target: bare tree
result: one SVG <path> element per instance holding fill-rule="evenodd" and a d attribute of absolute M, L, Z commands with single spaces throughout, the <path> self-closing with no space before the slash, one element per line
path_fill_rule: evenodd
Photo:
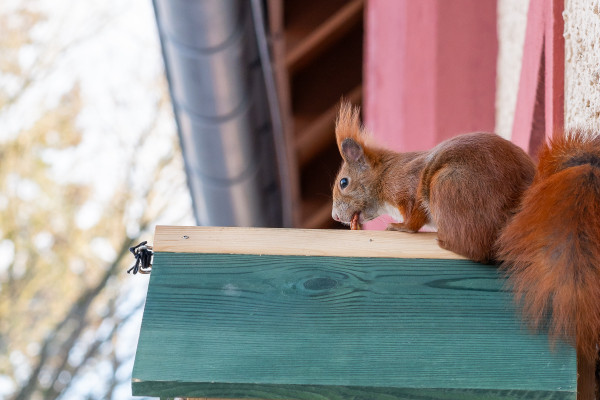
<path fill-rule="evenodd" d="M 67 60 L 77 59 L 76 49 L 86 50 L 102 31 L 110 32 L 122 9 L 105 12 L 96 20 L 94 29 L 83 29 L 61 42 L 59 29 L 54 37 L 38 37 L 36 32 L 50 17 L 22 3 L 11 11 L 0 10 L 0 82 L 8 84 L 0 86 L 0 121 L 8 128 L 0 134 L 0 303 L 0 375 L 14 383 L 10 399 L 101 398 L 121 398 L 129 383 L 136 336 L 147 279 L 125 275 L 125 271 L 133 261 L 128 250 L 136 241 L 149 240 L 155 222 L 179 223 L 192 221 L 180 154 L 177 145 L 166 86 L 158 67 L 154 79 L 136 81 L 135 66 L 130 67 L 129 84 L 143 85 L 148 94 L 146 113 L 119 117 L 103 116 L 102 124 L 83 124 L 82 120 L 101 107 L 86 93 L 87 81 L 82 77 L 69 77 Z M 127 89 L 117 85 L 111 94 L 112 109 L 135 108 L 136 100 L 127 98 Z M 68 77 L 55 95 L 52 91 L 60 77 Z M 161 65 L 158 44 L 154 42 L 155 61 Z M 105 154 L 105 162 L 89 161 L 100 154 Z M 117 3 L 99 2 L 109 10 Z M 106 164 L 111 166 L 112 176 L 106 170 Z M 131 42 L 141 39 L 132 34 Z"/>

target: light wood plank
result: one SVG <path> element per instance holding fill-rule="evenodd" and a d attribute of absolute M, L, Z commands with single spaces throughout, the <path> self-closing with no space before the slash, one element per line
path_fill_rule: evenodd
<path fill-rule="evenodd" d="M 208 227 L 156 226 L 153 251 L 162 252 L 193 253 L 211 253 L 277 255 L 327 256 L 348 257 L 370 257 L 379 258 L 384 257 L 444 259 L 463 259 L 463 257 L 438 247 L 435 233 L 422 233 L 412 234 L 399 232 L 304 229 L 266 228 Z"/>

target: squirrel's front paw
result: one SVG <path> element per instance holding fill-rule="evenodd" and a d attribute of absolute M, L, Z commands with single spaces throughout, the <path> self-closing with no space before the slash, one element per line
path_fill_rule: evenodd
<path fill-rule="evenodd" d="M 413 229 L 409 229 L 404 223 L 389 223 L 386 229 L 388 231 L 396 231 L 412 233 L 417 232 Z"/>
<path fill-rule="evenodd" d="M 386 229 L 388 231 L 397 231 L 408 232 L 408 231 L 404 225 L 403 223 L 389 223 Z"/>

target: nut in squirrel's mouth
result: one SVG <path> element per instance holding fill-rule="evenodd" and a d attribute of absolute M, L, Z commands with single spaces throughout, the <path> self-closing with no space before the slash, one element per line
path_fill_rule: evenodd
<path fill-rule="evenodd" d="M 360 221 L 360 212 L 355 212 L 352 217 L 350 224 L 350 229 L 353 230 L 358 230 L 362 229 Z"/>

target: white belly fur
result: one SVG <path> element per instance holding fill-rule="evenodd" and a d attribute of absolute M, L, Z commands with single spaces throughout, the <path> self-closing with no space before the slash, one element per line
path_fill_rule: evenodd
<path fill-rule="evenodd" d="M 400 212 L 398 208 L 389 203 L 384 203 L 383 207 L 380 208 L 378 212 L 381 215 L 387 215 L 389 216 L 397 222 L 401 223 L 404 222 L 404 217 Z"/>
<path fill-rule="evenodd" d="M 379 215 L 388 215 L 397 222 L 400 223 L 404 222 L 404 216 L 400 212 L 398 208 L 393 205 L 389 203 L 384 203 L 383 207 L 378 210 Z M 437 227 L 433 221 L 431 221 L 425 225 L 419 230 L 430 232 L 437 232 Z"/>

